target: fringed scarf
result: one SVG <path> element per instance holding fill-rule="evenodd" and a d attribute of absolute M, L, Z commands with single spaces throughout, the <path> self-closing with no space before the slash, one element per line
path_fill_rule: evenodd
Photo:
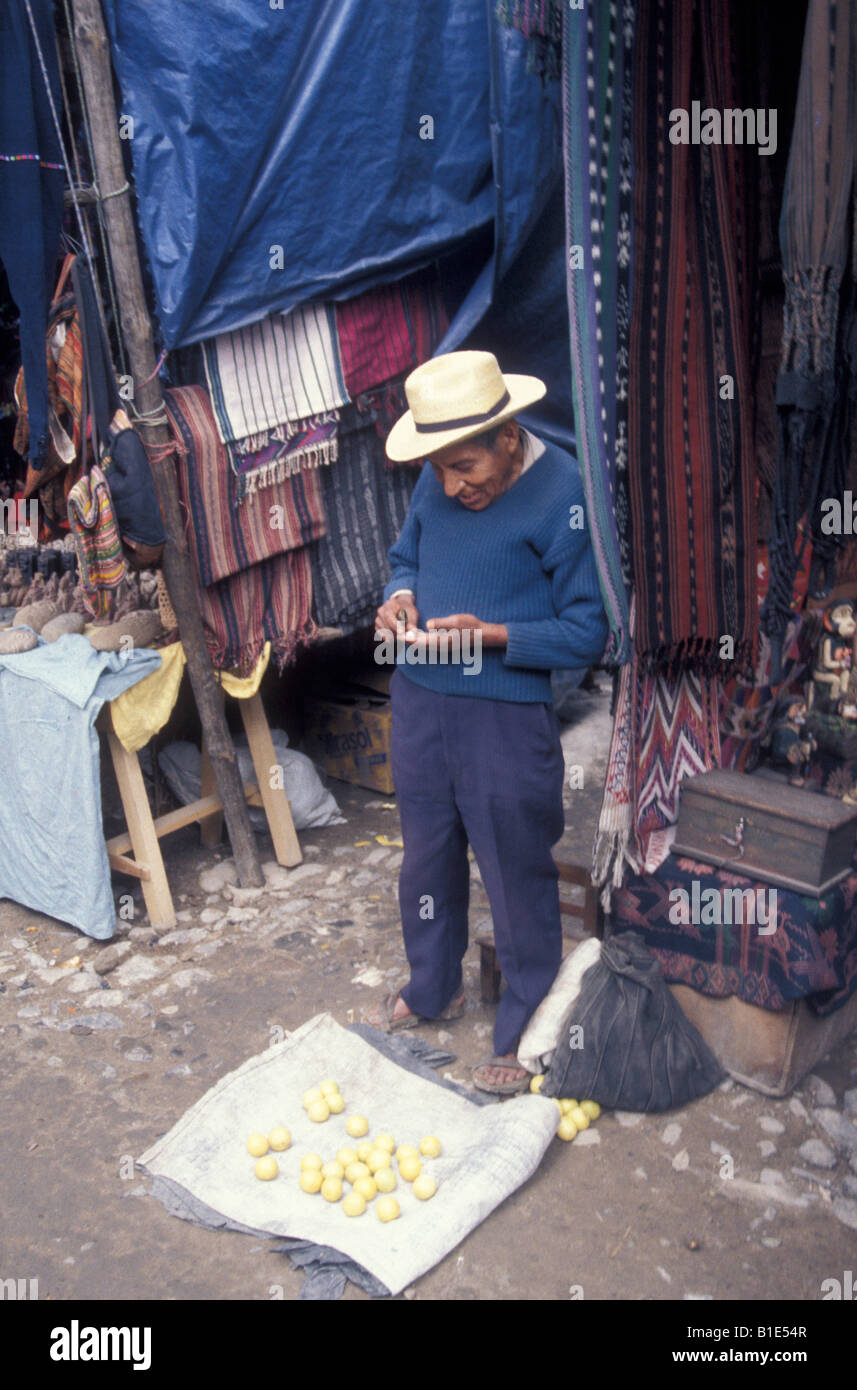
<path fill-rule="evenodd" d="M 675 676 L 648 671 L 635 652 L 619 674 L 618 693 L 604 794 L 593 854 L 593 881 L 602 887 L 602 905 L 609 911 L 612 890 L 621 886 L 627 868 L 652 873 L 668 854 L 679 807 L 680 784 L 683 780 L 720 766 L 719 687 L 718 678 L 684 669 Z"/>
<path fill-rule="evenodd" d="M 278 668 L 293 660 L 299 646 L 313 641 L 317 630 L 311 616 L 312 592 L 309 546 L 274 554 L 208 586 L 202 576 L 212 573 L 213 518 L 207 518 L 205 525 L 197 525 L 189 508 L 188 541 L 209 653 L 216 669 L 233 668 L 243 675 L 253 670 L 266 641 L 270 639 Z M 167 408 L 180 450 L 179 482 L 187 488 L 189 480 L 209 475 L 219 444 L 209 405 L 201 388 L 193 387 L 168 391 Z M 247 547 L 251 540 L 231 532 L 232 547 Z M 233 478 L 221 449 L 218 466 L 227 478 Z M 282 543 L 273 530 L 265 549 Z M 187 490 L 183 502 L 188 505 Z"/>
<path fill-rule="evenodd" d="M 677 5 L 661 0 L 640 0 L 635 50 L 634 185 L 634 260 L 630 373 L 629 466 L 633 520 L 634 577 L 637 595 L 637 650 L 649 669 L 729 674 L 753 661 L 756 643 L 754 469 L 749 351 L 752 309 L 750 197 L 746 180 L 748 162 L 759 154 L 740 145 L 672 144 L 670 112 L 690 109 L 691 99 L 721 111 L 746 105 L 736 77 L 735 7 L 716 0 Z"/>
<path fill-rule="evenodd" d="M 275 556 L 322 537 L 326 528 L 317 471 L 301 472 L 240 501 L 238 482 L 229 465 L 225 449 L 219 440 L 209 397 L 202 387 L 182 387 L 166 391 L 165 405 L 173 428 L 183 447 L 176 454 L 181 498 L 186 505 L 196 541 L 196 550 L 202 583 L 209 586 Z"/>

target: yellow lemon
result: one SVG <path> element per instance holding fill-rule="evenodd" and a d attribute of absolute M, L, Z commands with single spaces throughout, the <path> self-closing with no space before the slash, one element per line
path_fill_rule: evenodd
<path fill-rule="evenodd" d="M 353 1188 L 355 1192 L 360 1194 L 366 1201 L 371 1201 L 375 1196 L 377 1192 L 377 1185 L 373 1177 L 368 1176 L 360 1177 L 353 1183 Z"/>
<path fill-rule="evenodd" d="M 369 1153 L 373 1151 L 374 1145 L 369 1141 L 365 1141 L 357 1146 L 357 1152 L 358 1162 L 366 1163 Z"/>
<path fill-rule="evenodd" d="M 561 1099 L 559 1102 L 559 1107 L 562 1115 L 568 1115 L 573 1109 L 577 1108 L 577 1102 L 572 1099 Z"/>
<path fill-rule="evenodd" d="M 377 1210 L 378 1218 L 383 1222 L 388 1222 L 397 1219 L 400 1215 L 400 1209 L 397 1200 L 391 1196 L 384 1196 L 378 1201 Z"/>
<path fill-rule="evenodd" d="M 336 1177 L 329 1177 L 324 1179 L 321 1185 L 321 1194 L 327 1201 L 332 1203 L 340 1200 L 342 1196 L 342 1180 Z"/>
<path fill-rule="evenodd" d="M 372 1176 L 367 1165 L 359 1161 L 355 1161 L 346 1166 L 345 1173 L 345 1177 L 347 1181 L 353 1184 L 361 1178 Z"/>
<path fill-rule="evenodd" d="M 353 1191 L 343 1199 L 343 1209 L 346 1215 L 350 1217 L 355 1217 L 364 1214 L 367 1208 L 367 1202 L 359 1192 Z"/>
<path fill-rule="evenodd" d="M 393 1136 L 387 1133 L 383 1133 L 376 1137 L 374 1143 L 375 1148 L 385 1149 L 391 1155 L 393 1154 L 396 1146 Z"/>
<path fill-rule="evenodd" d="M 414 1180 L 413 1187 L 414 1195 L 419 1199 L 424 1201 L 429 1199 L 434 1196 L 437 1189 L 434 1179 L 426 1174 L 422 1174 Z"/>
<path fill-rule="evenodd" d="M 592 1100 L 584 1100 L 581 1104 L 580 1109 L 593 1121 L 597 1119 L 601 1113 L 601 1108 L 599 1104 Z"/>
<path fill-rule="evenodd" d="M 320 1084 L 319 1089 L 323 1097 L 327 1097 L 339 1093 L 339 1087 L 337 1083 L 331 1080 L 325 1080 Z"/>
<path fill-rule="evenodd" d="M 590 1125 L 590 1116 L 579 1106 L 568 1112 L 567 1118 L 571 1120 L 576 1125 L 578 1130 L 585 1130 Z"/>
<path fill-rule="evenodd" d="M 250 1154 L 255 1157 L 260 1157 L 268 1153 L 269 1141 L 262 1133 L 253 1133 L 247 1140 L 247 1149 Z"/>
<path fill-rule="evenodd" d="M 529 1089 L 532 1094 L 539 1094 L 545 1078 L 545 1074 L 540 1074 L 532 1077 L 529 1084 Z"/>
<path fill-rule="evenodd" d="M 419 1176 L 422 1171 L 422 1161 L 417 1157 L 413 1157 L 407 1156 L 400 1160 L 398 1165 L 400 1174 L 405 1181 L 412 1182 Z"/>
<path fill-rule="evenodd" d="M 376 1173 L 379 1169 L 390 1166 L 391 1158 L 391 1153 L 385 1149 L 374 1147 L 365 1160 L 369 1168 L 371 1173 Z"/>
<path fill-rule="evenodd" d="M 421 1155 L 432 1158 L 438 1157 L 442 1150 L 441 1142 L 434 1136 L 426 1136 L 420 1141 L 419 1151 Z"/>
<path fill-rule="evenodd" d="M 415 1158 L 419 1158 L 419 1151 L 415 1146 L 408 1144 L 403 1144 L 398 1147 L 395 1154 L 397 1162 L 401 1163 L 402 1159 L 410 1157 Z"/>
<path fill-rule="evenodd" d="M 323 1099 L 320 1088 L 314 1087 L 305 1092 L 302 1099 L 303 1106 L 307 1111 L 311 1105 Z"/>
<path fill-rule="evenodd" d="M 301 1171 L 300 1182 L 301 1189 L 306 1193 L 311 1194 L 315 1194 L 319 1192 L 322 1186 L 323 1181 L 320 1169 L 313 1168 Z"/>
<path fill-rule="evenodd" d="M 309 1118 L 314 1122 L 319 1123 L 324 1122 L 329 1118 L 330 1112 L 327 1102 L 323 1098 L 311 1103 L 307 1111 Z"/>
<path fill-rule="evenodd" d="M 331 1178 L 335 1178 L 341 1181 L 345 1175 L 345 1171 L 344 1166 L 337 1160 L 327 1162 L 321 1170 L 323 1179 Z"/>
<path fill-rule="evenodd" d="M 277 1161 L 271 1156 L 258 1158 L 254 1170 L 258 1179 L 265 1181 L 269 1181 L 276 1177 L 279 1171 Z"/>
<path fill-rule="evenodd" d="M 353 1138 L 361 1138 L 367 1134 L 369 1127 L 368 1121 L 363 1115 L 351 1115 L 346 1122 L 346 1129 L 348 1134 Z"/>
<path fill-rule="evenodd" d="M 358 1161 L 358 1155 L 355 1149 L 344 1147 L 337 1152 L 336 1158 L 342 1165 L 345 1170 L 351 1164 Z"/>
<path fill-rule="evenodd" d="M 375 1182 L 379 1191 L 383 1193 L 388 1193 L 394 1191 L 397 1185 L 397 1180 L 396 1175 L 391 1167 L 385 1167 L 377 1171 L 374 1176 Z"/>
<path fill-rule="evenodd" d="M 326 1100 L 330 1113 L 335 1114 L 339 1114 L 343 1112 L 345 1108 L 345 1099 L 338 1093 L 333 1093 L 326 1096 Z"/>
<path fill-rule="evenodd" d="M 315 1153 L 303 1155 L 301 1162 L 301 1171 L 317 1170 L 321 1170 L 323 1163 L 322 1157 Z"/>
<path fill-rule="evenodd" d="M 578 1132 L 578 1128 L 574 1122 L 570 1115 L 564 1115 L 560 1121 L 557 1131 L 557 1136 L 564 1141 L 569 1141 L 574 1139 Z"/>
<path fill-rule="evenodd" d="M 281 1152 L 287 1150 L 290 1146 L 292 1141 L 290 1131 L 281 1125 L 272 1130 L 268 1138 L 268 1142 L 271 1149 L 277 1152 Z"/>

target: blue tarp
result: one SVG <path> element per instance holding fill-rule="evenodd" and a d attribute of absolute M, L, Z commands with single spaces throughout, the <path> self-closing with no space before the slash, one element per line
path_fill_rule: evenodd
<path fill-rule="evenodd" d="M 165 345 L 173 349 L 313 299 L 344 298 L 438 258 L 457 265 L 460 292 L 451 306 L 454 321 L 441 350 L 477 341 L 473 334 L 492 303 L 499 309 L 494 327 L 527 357 L 526 369 L 559 386 L 569 375 L 561 222 L 550 221 L 552 245 L 533 244 L 562 171 L 558 92 L 526 71 L 526 43 L 521 34 L 497 24 L 491 0 L 281 0 L 176 0 L 103 0 L 122 101 L 138 200 L 138 214 Z M 540 258 L 522 274 L 520 252 L 530 242 L 526 259 Z M 531 326 L 521 334 L 515 318 L 518 307 Z M 570 407 L 568 392 L 563 405 L 567 439 Z M 513 299 L 505 290 L 512 269 Z"/>

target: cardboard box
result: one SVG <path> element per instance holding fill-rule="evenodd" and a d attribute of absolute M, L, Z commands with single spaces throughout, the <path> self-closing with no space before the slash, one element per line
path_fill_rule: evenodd
<path fill-rule="evenodd" d="M 354 695 L 338 694 L 308 697 L 305 704 L 305 749 L 313 760 L 323 765 L 330 777 L 388 794 L 394 792 L 390 756 L 391 712 L 389 699 L 381 695 Z"/>

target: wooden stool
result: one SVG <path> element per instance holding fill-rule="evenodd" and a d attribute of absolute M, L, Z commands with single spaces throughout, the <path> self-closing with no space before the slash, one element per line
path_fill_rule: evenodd
<path fill-rule="evenodd" d="M 600 938 L 604 930 L 598 890 L 592 882 L 589 870 L 582 866 L 563 863 L 557 863 L 560 880 L 585 888 L 584 903 L 569 903 L 560 899 L 560 912 L 581 918 L 584 930 Z M 480 995 L 483 1003 L 497 1003 L 500 996 L 502 975 L 498 962 L 494 940 L 492 919 L 488 916 L 477 925 L 473 938 L 480 949 Z"/>
<path fill-rule="evenodd" d="M 222 802 L 215 790 L 209 759 L 203 749 L 202 797 L 187 805 L 153 819 L 137 752 L 126 750 L 113 730 L 109 703 L 99 717 L 98 726 L 106 735 L 124 809 L 127 833 L 111 838 L 106 844 L 110 868 L 140 880 L 150 924 L 160 928 L 172 928 L 177 920 L 158 840 L 197 820 L 201 823 L 203 845 L 219 842 L 222 818 Z M 278 864 L 291 868 L 302 862 L 302 854 L 284 789 L 270 786 L 270 774 L 277 758 L 259 693 L 238 702 L 258 783 L 243 785 L 250 806 L 264 806 Z"/>

